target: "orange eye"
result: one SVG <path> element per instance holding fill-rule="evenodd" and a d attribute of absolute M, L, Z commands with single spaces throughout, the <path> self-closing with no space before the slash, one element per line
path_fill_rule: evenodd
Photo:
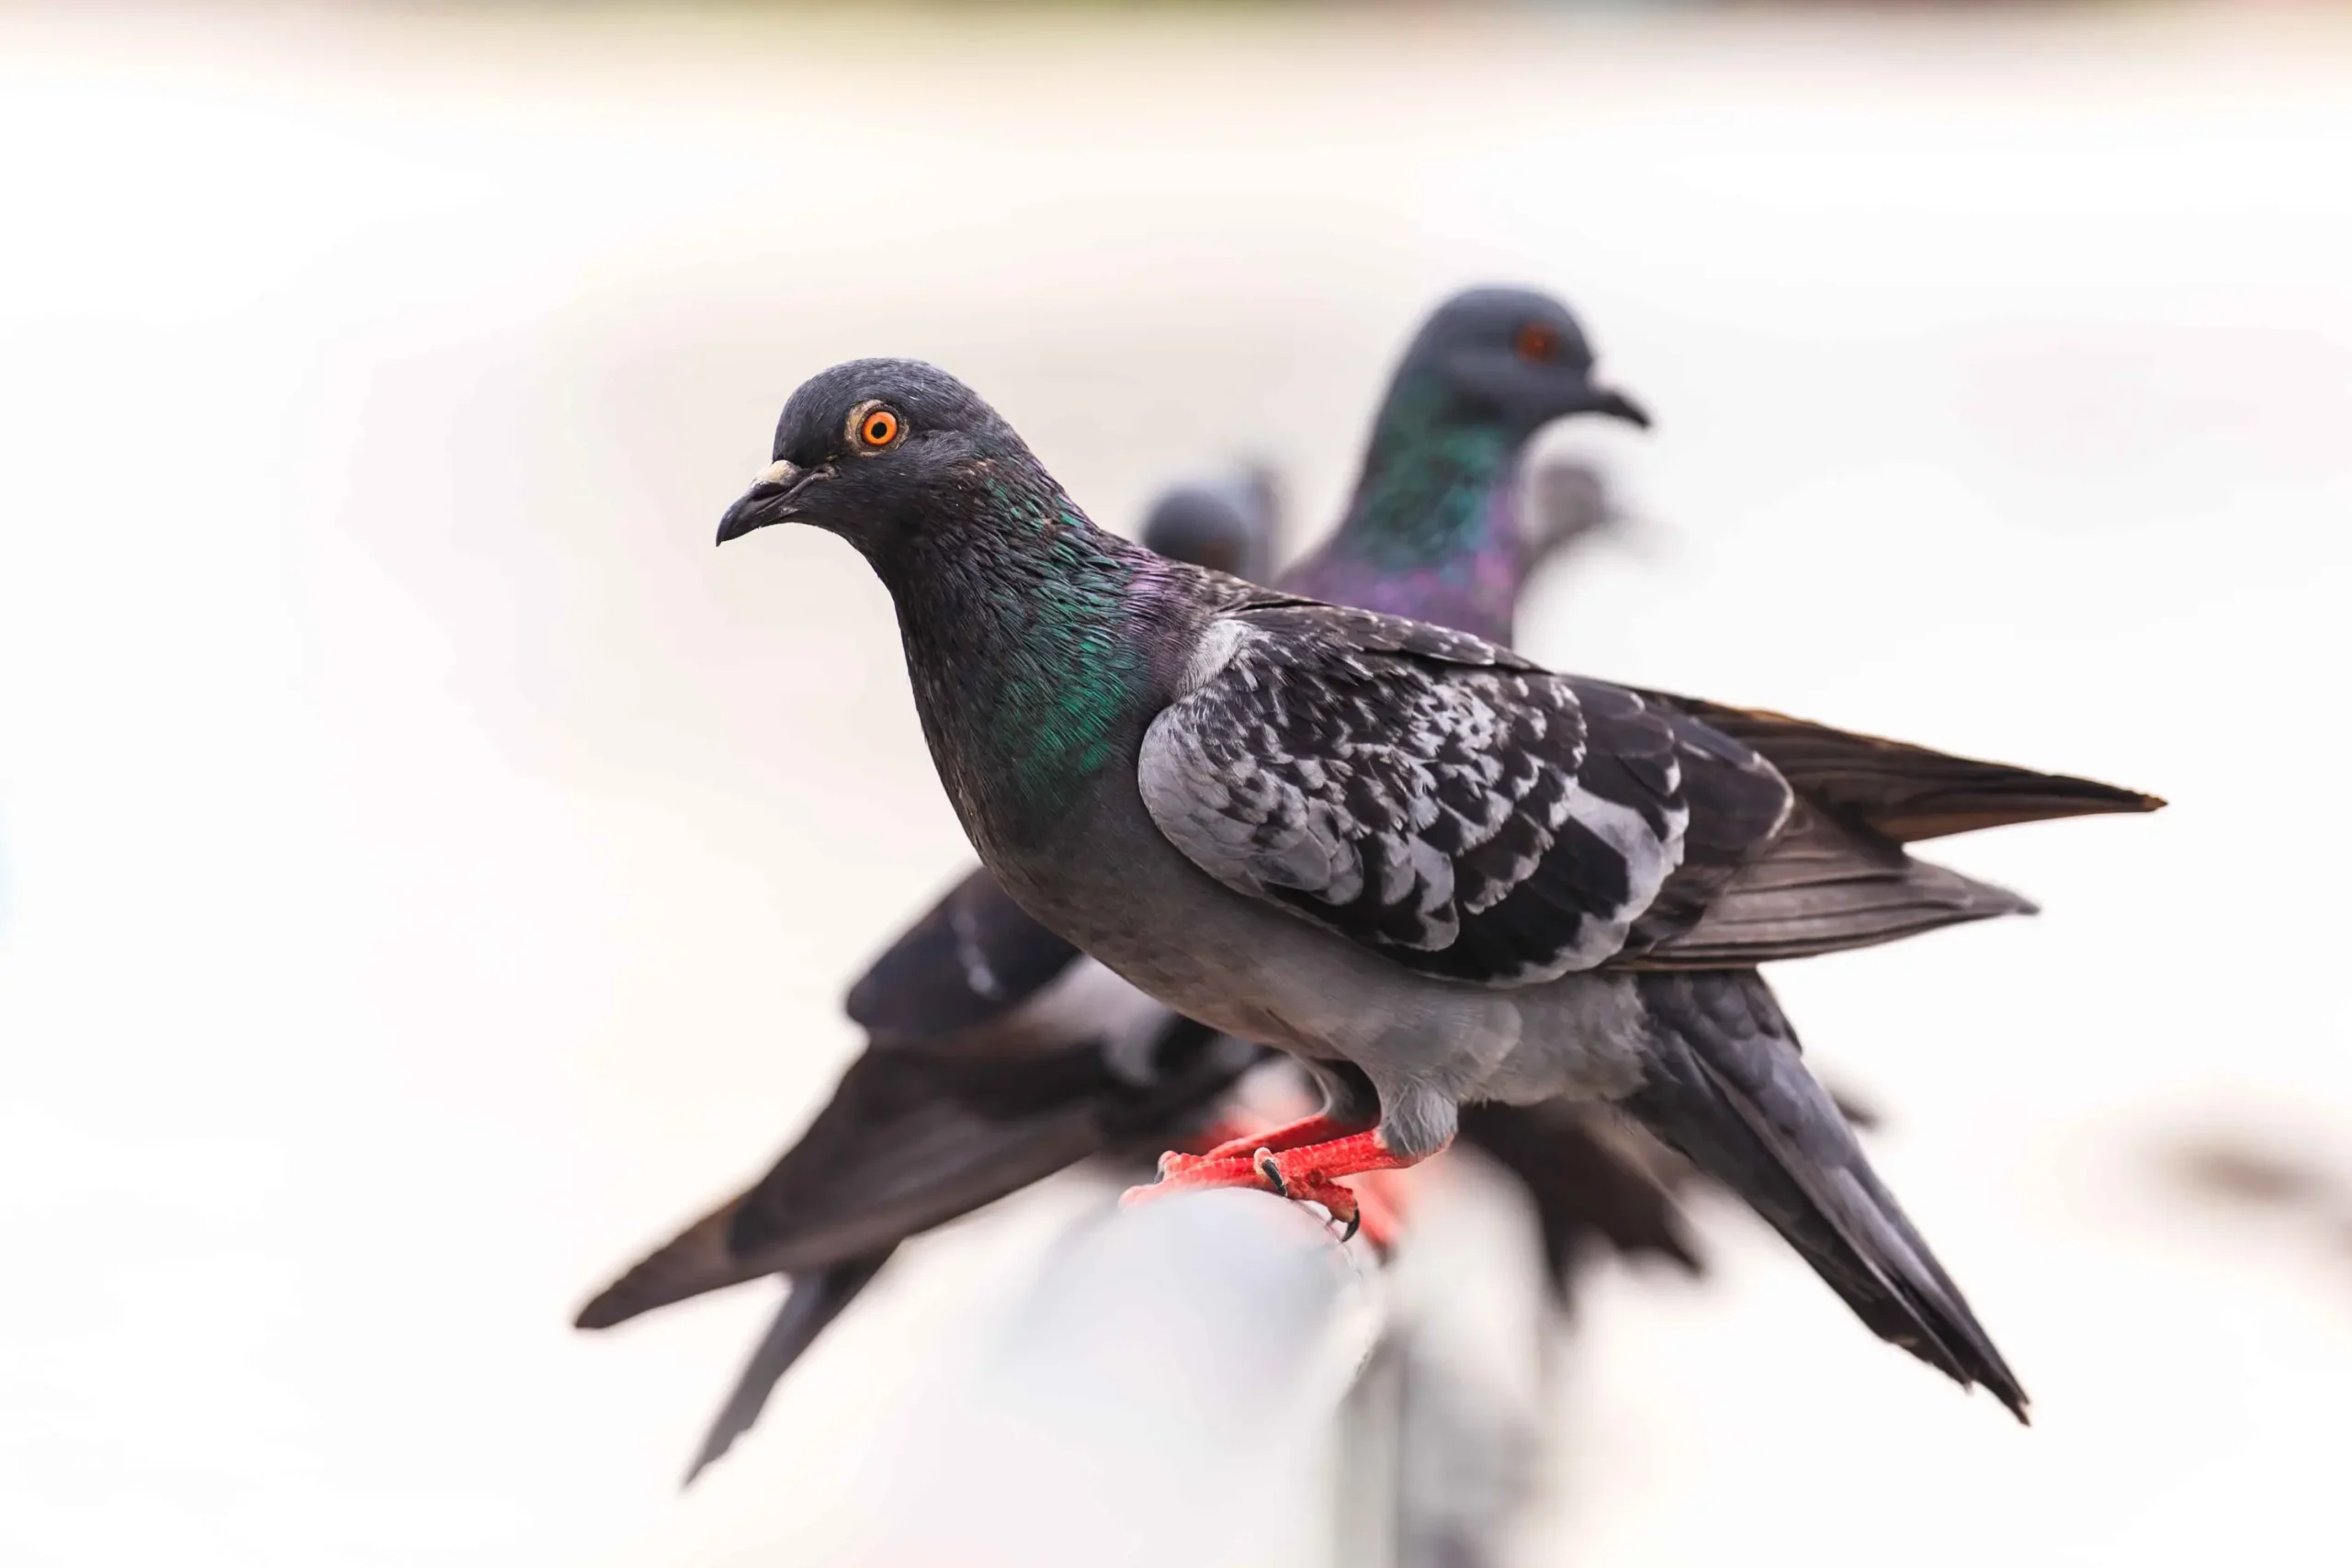
<path fill-rule="evenodd" d="M 876 448 L 888 446 L 898 437 L 901 425 L 897 416 L 887 409 L 876 408 L 866 412 L 857 423 L 858 439 L 867 446 Z"/>
<path fill-rule="evenodd" d="M 1541 322 L 1529 322 L 1519 328 L 1514 340 L 1514 350 L 1520 357 L 1530 362 L 1548 363 L 1556 356 L 1560 344 L 1559 334 L 1553 327 Z"/>

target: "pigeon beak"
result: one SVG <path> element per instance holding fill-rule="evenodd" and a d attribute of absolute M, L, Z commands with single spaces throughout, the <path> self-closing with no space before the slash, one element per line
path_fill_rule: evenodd
<path fill-rule="evenodd" d="M 1623 420 L 1643 429 L 1650 428 L 1652 422 L 1645 410 L 1626 395 L 1614 389 L 1593 385 L 1589 390 L 1590 400 L 1587 406 L 1592 412 Z"/>
<path fill-rule="evenodd" d="M 721 545 L 766 525 L 788 520 L 795 514 L 792 500 L 823 471 L 804 469 L 787 461 L 775 462 L 724 514 L 718 530 L 717 542 Z"/>

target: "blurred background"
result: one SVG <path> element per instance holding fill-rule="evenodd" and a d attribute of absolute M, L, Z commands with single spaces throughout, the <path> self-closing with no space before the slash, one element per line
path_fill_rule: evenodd
<path fill-rule="evenodd" d="M 1298 550 L 1336 513 L 1382 378 L 1423 310 L 1469 282 L 1558 290 L 1657 429 L 1571 433 L 1655 528 L 1539 583 L 1523 645 L 1567 667 L 2155 790 L 2174 805 L 2154 819 L 2022 828 L 1938 846 L 1953 864 L 2032 892 L 2047 914 L 1775 972 L 1812 1056 L 1888 1113 L 1873 1152 L 2035 1393 L 2030 1432 L 1877 1343 L 1746 1213 L 1706 1207 L 1709 1282 L 1619 1268 L 1598 1278 L 1533 1414 L 1549 1437 L 1508 1562 L 1664 1565 L 1803 1554 L 1814 1562 L 2329 1561 L 2347 1544 L 2337 1492 L 2352 1377 L 2352 1009 L 2338 980 L 2352 839 L 2335 822 L 2352 456 L 2352 15 L 2323 6 L 1061 6 L 1022 11 L 737 5 L 670 12 L 608 6 L 9 7 L 0 25 L 0 1557 L 12 1564 L 696 1564 L 886 1561 L 893 1417 L 1001 1322 L 1104 1190 L 1071 1179 L 929 1239 L 816 1348 L 736 1454 L 682 1498 L 676 1470 L 768 1301 L 738 1292 L 596 1340 L 567 1327 L 590 1286 L 770 1157 L 856 1046 L 842 987 L 967 861 L 915 727 L 887 597 L 850 550 L 810 532 L 718 556 L 708 541 L 800 378 L 853 355 L 920 355 L 978 386 L 1101 521 L 1129 528 L 1156 484 L 1208 461 L 1261 456 L 1287 479 Z M 1433 1172 L 1428 1213 L 1453 1262 L 1420 1266 L 1500 1344 L 1532 1286 L 1475 1172 Z M 1308 1485 L 1195 1562 L 1317 1562 Z"/>

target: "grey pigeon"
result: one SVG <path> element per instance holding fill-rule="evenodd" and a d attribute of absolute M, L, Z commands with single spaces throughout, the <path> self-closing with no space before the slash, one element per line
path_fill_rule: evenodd
<path fill-rule="evenodd" d="M 1160 1008 L 1027 917 L 976 868 L 925 914 L 852 987 L 846 1010 L 871 1040 L 803 1135 L 761 1179 L 704 1215 L 598 1293 L 574 1319 L 582 1329 L 605 1329 L 664 1305 L 771 1274 L 787 1275 L 791 1285 L 707 1432 L 685 1478 L 689 1483 L 755 1424 L 777 1382 L 883 1269 L 899 1242 L 969 1213 L 1091 1156 L 1124 1152 L 1147 1158 L 1206 1114 L 1261 1053 Z M 1147 515 L 1146 535 L 1185 558 L 1264 574 L 1276 524 L 1272 476 L 1255 468 L 1170 487 Z"/>
<path fill-rule="evenodd" d="M 999 414 L 955 378 L 921 362 L 874 358 L 832 367 L 800 386 L 780 417 L 770 468 L 721 520 L 720 543 L 783 521 L 824 527 L 859 549 L 894 598 L 918 711 L 941 778 L 985 865 L 1024 911 L 1170 1009 L 1320 1068 L 1335 1089 L 1326 1115 L 1170 1171 L 1161 1189 L 1254 1184 L 1342 1211 L 1353 1203 L 1340 1177 L 1412 1165 L 1453 1142 L 1463 1103 L 1594 1100 L 1617 1105 L 1760 1212 L 1875 1332 L 2025 1416 L 2025 1393 L 1812 1076 L 1756 964 L 1861 946 L 2031 908 L 2020 897 L 1908 856 L 1908 841 L 2005 822 L 2154 808 L 2160 801 L 2103 784 L 1961 759 L 1799 721 L 1550 672 L 1479 637 L 1260 587 L 1160 558 L 1093 525 Z M 1522 333 L 1498 319 L 1493 339 L 1462 347 L 1426 410 L 1425 467 L 1469 473 L 1495 459 L 1477 426 L 1508 417 L 1533 381 L 1591 367 L 1581 336 Z M 1476 526 L 1474 508 L 1453 508 L 1426 527 L 1434 536 Z M 1358 496 L 1383 486 L 1378 434 Z M 1587 408 L 1631 409 L 1587 378 Z"/>
<path fill-rule="evenodd" d="M 849 1010 L 873 1041 L 802 1138 L 761 1181 L 697 1221 L 603 1292 L 579 1314 L 580 1327 L 604 1328 L 667 1303 L 774 1272 L 795 1282 L 705 1441 L 689 1480 L 753 1423 L 775 1382 L 877 1271 L 898 1241 L 967 1213 L 1091 1155 L 1147 1158 L 1198 1126 L 1261 1052 L 1168 1012 L 1027 918 L 983 872 L 974 871 L 899 940 L 851 990 Z M 1389 536 L 1412 513 L 1358 502 L 1327 547 L 1288 579 L 1301 592 L 1385 593 L 1390 577 L 1420 587 L 1433 614 L 1461 615 L 1468 630 L 1507 640 L 1519 586 L 1540 561 L 1607 526 L 1606 491 L 1588 468 L 1553 463 L 1534 476 L 1535 512 L 1522 536 L 1517 499 L 1521 434 L 1584 403 L 1583 372 L 1570 363 L 1532 386 L 1489 463 L 1453 476 L 1476 503 L 1473 527 L 1411 538 L 1405 553 Z M 1555 1294 L 1566 1303 L 1571 1262 L 1598 1244 L 1700 1266 L 1668 1186 L 1651 1175 L 1671 1158 L 1578 1108 L 1489 1106 L 1467 1139 L 1530 1186 Z M 1278 502 L 1271 474 L 1253 468 L 1169 489 L 1141 529 L 1146 544 L 1173 557 L 1261 576 L 1270 562 Z M 1566 308 L 1539 293 L 1480 290 L 1451 300 L 1433 314 L 1399 366 L 1376 448 L 1416 446 L 1425 383 L 1444 383 L 1454 349 L 1503 324 L 1563 343 L 1580 337 Z M 1450 588 L 1447 567 L 1501 590 L 1472 598 Z M 1381 464 L 1391 485 L 1414 483 L 1413 464 Z M 1415 607 L 1410 591 L 1387 598 L 1393 607 Z"/>

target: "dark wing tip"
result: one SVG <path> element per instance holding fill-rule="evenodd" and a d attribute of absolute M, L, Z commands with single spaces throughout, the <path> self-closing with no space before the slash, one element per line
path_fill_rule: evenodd
<path fill-rule="evenodd" d="M 747 1265 L 728 1251 L 724 1241 L 729 1224 L 744 1199 L 739 1195 L 691 1224 L 668 1241 L 639 1259 L 582 1306 L 572 1320 L 574 1328 L 592 1331 L 613 1327 L 646 1312 L 748 1280 L 765 1270 Z"/>
<path fill-rule="evenodd" d="M 604 1290 L 582 1307 L 571 1322 L 574 1329 L 594 1331 L 613 1327 L 637 1314 L 628 1306 L 622 1280 Z"/>

